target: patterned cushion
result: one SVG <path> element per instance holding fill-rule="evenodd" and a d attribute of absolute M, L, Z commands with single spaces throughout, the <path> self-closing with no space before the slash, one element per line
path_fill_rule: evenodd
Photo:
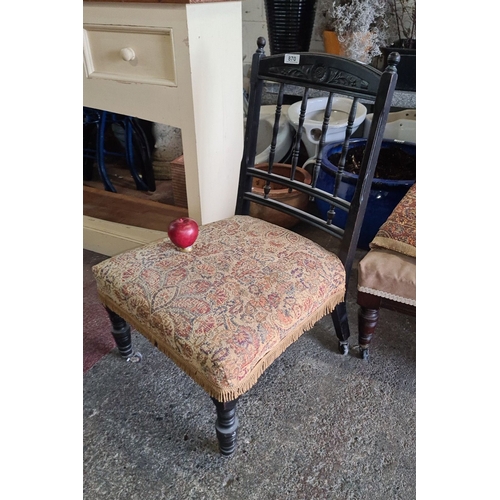
<path fill-rule="evenodd" d="M 198 238 L 191 253 L 178 252 L 168 238 L 131 250 L 102 262 L 93 268 L 101 301 L 126 320 L 174 361 L 212 396 L 222 402 L 234 399 L 252 387 L 263 372 L 289 345 L 345 298 L 345 272 L 340 260 L 333 254 L 307 239 L 291 231 L 249 216 L 235 216 L 228 219 L 201 226 Z"/>
<path fill-rule="evenodd" d="M 416 182 L 410 188 L 406 194 L 396 207 L 385 223 L 381 227 L 377 234 L 369 246 L 373 249 L 383 248 L 395 251 L 412 257 L 416 257 Z"/>

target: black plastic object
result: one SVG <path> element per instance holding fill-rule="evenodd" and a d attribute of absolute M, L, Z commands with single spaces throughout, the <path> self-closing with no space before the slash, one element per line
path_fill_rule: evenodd
<path fill-rule="evenodd" d="M 400 55 L 401 59 L 398 65 L 398 81 L 395 90 L 410 91 L 416 92 L 416 40 L 413 48 L 406 48 L 404 44 L 400 41 L 388 47 L 382 47 L 381 51 L 383 55 L 383 65 L 379 69 L 383 71 L 387 65 L 388 57 L 391 52 L 397 51 Z"/>
<path fill-rule="evenodd" d="M 265 6 L 268 30 L 269 46 L 271 55 L 275 54 L 295 52 L 308 52 L 314 24 L 317 0 L 265 0 Z"/>

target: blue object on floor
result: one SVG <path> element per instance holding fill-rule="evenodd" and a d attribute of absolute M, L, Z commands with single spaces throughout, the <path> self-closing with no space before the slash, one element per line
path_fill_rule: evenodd
<path fill-rule="evenodd" d="M 84 165 L 84 178 L 89 181 L 92 177 L 93 161 L 97 162 L 99 174 L 106 191 L 117 192 L 110 179 L 106 167 L 106 156 L 125 157 L 130 172 L 138 190 L 147 191 L 155 191 L 156 188 L 148 141 L 138 121 L 133 117 L 91 108 L 83 107 L 84 145 L 83 149 Z M 106 148 L 106 134 L 110 126 L 115 136 L 120 142 L 125 152 L 113 151 Z"/>
<path fill-rule="evenodd" d="M 415 175 L 412 179 L 404 180 L 394 180 L 374 178 L 364 220 L 359 238 L 358 247 L 364 249 L 369 249 L 369 245 L 382 225 L 409 189 L 415 182 Z M 337 168 L 328 158 L 342 151 L 342 143 L 325 144 L 323 151 L 321 168 L 317 180 L 317 187 L 329 193 L 333 193 Z M 339 187 L 339 196 L 349 201 L 353 198 L 356 182 L 359 176 L 345 171 Z M 383 140 L 381 153 L 388 148 L 397 148 L 411 156 L 416 156 L 416 144 L 410 142 L 390 140 Z M 347 216 L 346 212 L 337 209 L 334 220 L 335 224 L 343 228 L 345 227 Z M 330 206 L 326 201 L 316 199 L 315 204 L 325 219 Z M 350 144 L 350 149 L 367 144 L 365 139 L 351 139 Z"/>

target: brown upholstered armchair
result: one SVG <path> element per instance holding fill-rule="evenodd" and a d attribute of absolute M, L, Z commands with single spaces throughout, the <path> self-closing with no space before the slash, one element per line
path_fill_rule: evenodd
<path fill-rule="evenodd" d="M 359 341 L 360 354 L 363 359 L 368 358 L 368 349 L 378 321 L 380 308 L 392 309 L 406 314 L 415 315 L 416 311 L 416 183 L 409 190 L 380 229 L 370 245 L 370 252 L 360 261 L 358 271 L 358 289 L 357 302 L 360 307 L 358 315 Z"/>

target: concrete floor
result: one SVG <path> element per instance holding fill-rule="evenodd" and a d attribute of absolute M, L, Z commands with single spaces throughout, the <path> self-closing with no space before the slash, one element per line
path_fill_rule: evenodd
<path fill-rule="evenodd" d="M 353 269 L 348 296 L 348 309 L 351 327 L 350 352 L 345 356 L 338 355 L 336 338 L 330 316 L 323 318 L 272 364 L 251 390 L 241 397 L 238 406 L 239 427 L 238 449 L 230 459 L 219 456 L 215 434 L 215 409 L 208 395 L 175 365 L 137 333 L 133 333 L 134 345 L 143 355 L 142 363 L 135 364 L 122 361 L 115 348 L 84 374 L 83 383 L 84 396 L 83 461 L 85 499 L 142 500 L 169 499 L 223 500 L 228 499 L 248 500 L 413 499 L 416 495 L 416 319 L 383 309 L 368 361 L 359 359 L 356 347 L 357 340 L 356 273 Z M 298 231 L 325 245 L 332 243 L 324 234 L 299 228 Z M 359 250 L 358 260 L 365 253 Z"/>

